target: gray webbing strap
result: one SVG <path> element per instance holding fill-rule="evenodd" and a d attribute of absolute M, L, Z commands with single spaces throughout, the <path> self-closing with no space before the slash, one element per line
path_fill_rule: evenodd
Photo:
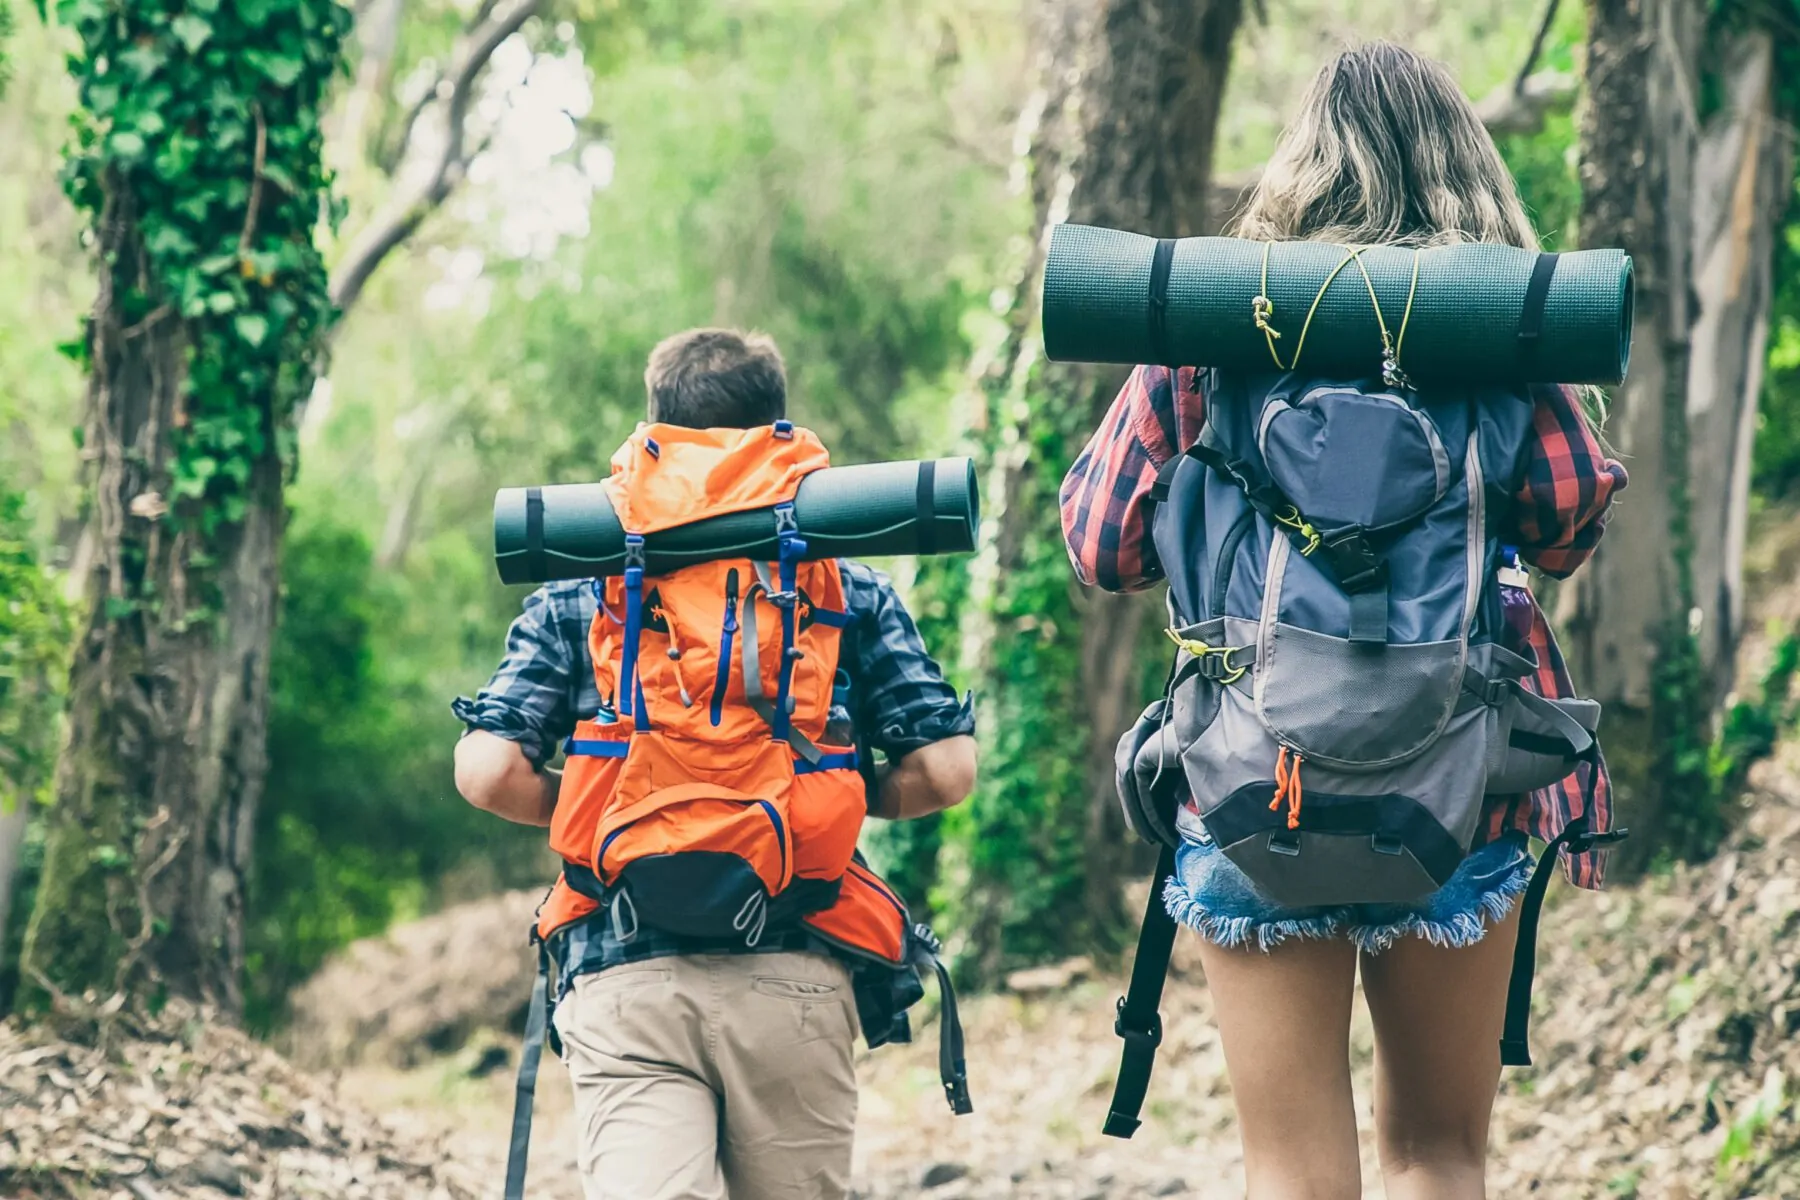
<path fill-rule="evenodd" d="M 774 728 L 775 705 L 763 689 L 760 672 L 760 649 L 756 599 L 759 593 L 766 595 L 771 594 L 771 576 L 766 563 L 756 561 L 753 565 L 757 580 L 745 594 L 740 611 L 742 641 L 741 660 L 745 683 L 746 703 Z M 812 741 L 790 724 L 788 743 L 808 763 L 817 765 L 823 754 Z"/>
<path fill-rule="evenodd" d="M 1354 644 L 1385 645 L 1388 640 L 1389 591 L 1385 582 L 1378 587 L 1365 591 L 1353 592 L 1348 595 L 1350 613 L 1349 630 L 1349 641 Z"/>

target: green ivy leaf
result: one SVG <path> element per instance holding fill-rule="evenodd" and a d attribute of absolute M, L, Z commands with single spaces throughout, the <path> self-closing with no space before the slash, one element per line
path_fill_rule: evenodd
<path fill-rule="evenodd" d="M 164 50 L 152 41 L 145 41 L 118 55 L 119 62 L 141 79 L 147 79 L 161 69 L 167 62 L 167 56 Z"/>
<path fill-rule="evenodd" d="M 269 323 L 266 317 L 255 313 L 245 313 L 235 317 L 234 328 L 238 336 L 253 348 L 261 346 L 269 331 Z"/>
<path fill-rule="evenodd" d="M 171 21 L 171 30 L 182 43 L 190 54 L 197 52 L 213 35 L 213 26 L 201 17 L 190 14 L 182 14 Z"/>
<path fill-rule="evenodd" d="M 227 289 L 210 293 L 206 298 L 205 302 L 206 310 L 215 315 L 221 315 L 233 311 L 237 306 L 237 297 Z"/>
<path fill-rule="evenodd" d="M 143 156 L 147 148 L 144 138 L 134 132 L 126 130 L 113 133 L 108 139 L 108 148 L 115 157 L 128 161 L 135 161 Z"/>
<path fill-rule="evenodd" d="M 304 59 L 295 56 L 251 52 L 246 55 L 247 60 L 268 79 L 279 87 L 286 88 L 292 86 L 298 79 L 305 66 Z"/>

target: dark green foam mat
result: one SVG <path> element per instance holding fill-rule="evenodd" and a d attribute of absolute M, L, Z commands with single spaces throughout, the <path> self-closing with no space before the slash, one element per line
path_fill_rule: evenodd
<path fill-rule="evenodd" d="M 802 480 L 795 499 L 795 517 L 810 559 L 968 552 L 974 548 L 978 532 L 979 500 L 974 464 L 969 458 L 934 459 L 926 505 L 930 520 L 920 520 L 921 461 L 901 461 L 822 469 Z M 608 576 L 623 572 L 625 534 L 601 483 L 543 486 L 543 548 L 535 563 L 527 539 L 527 488 L 505 488 L 497 493 L 494 506 L 495 558 L 502 581 L 511 584 Z M 702 561 L 738 557 L 773 561 L 777 556 L 776 522 L 772 509 L 759 509 L 705 519 L 646 536 L 647 572 L 658 575 Z"/>
<path fill-rule="evenodd" d="M 1054 229 L 1043 281 L 1044 350 L 1052 360 L 1215 367 L 1244 371 L 1297 370 L 1328 376 L 1362 377 L 1379 373 L 1384 347 L 1369 282 L 1391 335 L 1399 340 L 1399 365 L 1416 384 L 1536 382 L 1616 384 L 1623 379 L 1629 359 L 1633 286 L 1631 258 L 1620 250 L 1585 250 L 1557 255 L 1544 299 L 1538 336 L 1520 338 L 1527 289 L 1539 254 L 1509 246 L 1469 243 L 1428 248 L 1370 247 L 1359 255 L 1369 281 L 1353 262 L 1341 268 L 1347 249 L 1326 243 L 1290 242 L 1269 245 L 1267 277 L 1276 360 L 1256 320 L 1252 301 L 1262 293 L 1265 243 L 1219 237 L 1184 238 L 1174 243 L 1159 334 L 1151 289 L 1156 238 L 1090 226 L 1064 225 Z"/>

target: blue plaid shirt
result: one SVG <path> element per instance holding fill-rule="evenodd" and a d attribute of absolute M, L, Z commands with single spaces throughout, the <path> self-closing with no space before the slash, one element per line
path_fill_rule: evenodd
<path fill-rule="evenodd" d="M 481 729 L 517 743 L 535 767 L 548 763 L 578 722 L 603 712 L 587 640 L 597 603 L 587 580 L 547 584 L 531 594 L 509 630 L 505 655 L 491 680 L 473 699 L 458 697 L 451 708 L 470 730 Z M 833 714 L 849 720 L 871 746 L 893 760 L 930 743 L 975 732 L 972 699 L 958 696 L 945 680 L 887 575 L 863 564 L 843 559 L 839 564 L 848 608 L 855 618 L 847 643 L 855 658 L 842 664 L 851 676 L 857 712 Z M 742 951 L 742 943 L 680 937 L 642 926 L 630 940 L 619 939 L 603 911 L 558 935 L 559 996 L 577 975 L 661 956 Z M 757 951 L 827 950 L 803 931 L 765 937 Z"/>

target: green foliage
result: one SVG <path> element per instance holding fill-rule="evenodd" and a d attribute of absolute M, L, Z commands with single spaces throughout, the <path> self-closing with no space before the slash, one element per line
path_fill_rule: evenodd
<path fill-rule="evenodd" d="M 1798 714 L 1791 696 L 1796 673 L 1800 671 L 1800 634 L 1790 633 L 1775 645 L 1772 659 L 1761 678 L 1755 698 L 1738 701 L 1728 709 L 1709 757 L 1709 779 L 1724 804 L 1736 798 L 1743 788 L 1751 766 L 1772 753 L 1779 739 L 1792 729 Z"/>
<path fill-rule="evenodd" d="M 1581 193 L 1576 168 L 1577 132 L 1573 113 L 1550 113 L 1541 130 L 1529 135 L 1509 135 L 1498 139 L 1498 147 L 1516 181 L 1522 199 L 1547 250 L 1575 249 Z"/>
<path fill-rule="evenodd" d="M 138 246 L 108 265 L 124 339 L 171 319 L 182 321 L 187 343 L 186 406 L 175 442 L 170 487 L 171 521 L 195 524 L 204 535 L 242 519 L 252 467 L 284 438 L 287 413 L 312 386 L 322 331 L 331 317 L 324 268 L 312 238 L 330 182 L 322 164 L 321 104 L 339 64 L 340 40 L 351 24 L 349 10 L 337 0 L 195 0 L 174 14 L 162 0 L 55 0 L 56 17 L 79 38 L 67 64 L 79 83 L 80 105 L 64 174 L 67 194 L 95 225 L 111 220 L 134 222 Z"/>
<path fill-rule="evenodd" d="M 1772 500 L 1791 495 L 1800 481 L 1800 219 L 1800 175 L 1797 178 L 1787 217 L 1777 239 L 1773 269 L 1774 294 L 1771 306 L 1771 334 L 1763 390 L 1757 414 L 1758 425 L 1753 450 L 1753 487 L 1759 496 Z"/>
<path fill-rule="evenodd" d="M 0 484 L 0 815 L 48 802 L 60 727 L 62 696 L 67 677 L 72 615 L 53 577 L 39 564 L 24 497 Z M 28 823 L 12 883 L 14 891 L 5 926 L 0 928 L 0 1012 L 9 1011 L 16 988 L 20 951 L 42 863 L 43 842 L 41 823 Z"/>
<path fill-rule="evenodd" d="M 406 675 L 404 639 L 411 625 L 435 626 L 441 637 L 454 626 L 428 596 L 415 594 L 375 570 L 368 539 L 352 527 L 302 514 L 286 539 L 283 606 L 271 667 L 270 772 L 260 817 L 247 919 L 247 1017 L 257 1029 L 278 1023 L 286 995 L 332 951 L 420 911 L 446 873 L 478 851 L 501 868 L 500 883 L 516 883 L 542 875 L 542 831 L 500 825 L 460 801 L 451 790 L 446 753 L 458 733 L 441 688 Z"/>
<path fill-rule="evenodd" d="M 1766 1074 L 1763 1087 L 1732 1119 L 1725 1141 L 1718 1154 L 1717 1173 L 1722 1182 L 1738 1165 L 1752 1161 L 1757 1155 L 1759 1140 L 1787 1110 L 1790 1103 L 1785 1076 L 1779 1067 L 1771 1066 Z"/>
<path fill-rule="evenodd" d="M 1029 519 L 1013 518 L 1018 544 L 994 578 L 985 613 L 972 611 L 982 598 L 962 597 L 962 617 L 985 635 L 982 705 L 983 751 L 981 778 L 972 800 L 949 814 L 945 827 L 947 888 L 941 898 L 961 971 L 975 981 L 990 982 L 1015 965 L 1064 956 L 1076 948 L 1104 953 L 1119 946 L 1118 908 L 1093 904 L 1088 881 L 1090 707 L 1083 693 L 1078 613 L 1059 518 L 1058 494 L 1064 472 L 1088 436 L 1093 379 L 1083 370 L 1039 364 L 1018 395 L 995 395 L 990 430 L 1011 430 L 1023 414 L 1028 448 L 1010 505 Z M 982 448 L 986 459 L 1014 450 L 991 433 Z"/>
<path fill-rule="evenodd" d="M 56 755 L 61 697 L 66 678 L 72 621 L 54 578 L 41 568 L 23 496 L 0 487 L 0 810 L 9 812 L 18 804 L 31 802 L 50 776 Z"/>

